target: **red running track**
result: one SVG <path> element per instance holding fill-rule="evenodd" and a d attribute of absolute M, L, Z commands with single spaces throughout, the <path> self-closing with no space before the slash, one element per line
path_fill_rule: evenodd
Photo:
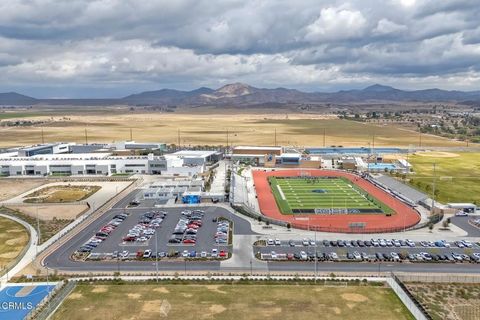
<path fill-rule="evenodd" d="M 420 221 L 420 216 L 414 209 L 368 181 L 360 177 L 343 171 L 325 170 L 317 170 L 279 170 L 266 172 L 258 170 L 253 171 L 253 176 L 255 187 L 257 193 L 260 210 L 264 215 L 274 219 L 290 223 L 295 228 L 316 230 L 326 232 L 361 233 L 370 233 L 393 232 L 402 231 L 416 224 Z M 277 206 L 275 199 L 268 182 L 268 176 L 290 177 L 299 176 L 305 171 L 309 172 L 311 176 L 325 176 L 344 177 L 360 187 L 373 196 L 391 208 L 395 213 L 391 216 L 387 216 L 383 214 L 340 214 L 336 215 L 314 214 L 304 214 L 286 215 L 282 214 Z M 365 229 L 353 229 L 348 226 L 355 222 L 366 222 Z"/>

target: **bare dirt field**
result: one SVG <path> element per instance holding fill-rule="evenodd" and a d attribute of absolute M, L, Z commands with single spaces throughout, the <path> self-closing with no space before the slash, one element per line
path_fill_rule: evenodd
<path fill-rule="evenodd" d="M 24 203 L 52 203 L 75 202 L 80 201 L 85 199 L 89 197 L 101 189 L 101 186 L 81 185 L 57 185 L 43 188 L 35 191 L 23 197 L 25 198 Z"/>
<path fill-rule="evenodd" d="M 21 206 L 13 205 L 8 205 L 8 207 L 14 210 L 17 210 L 31 217 L 36 218 L 38 211 L 38 217 L 42 220 L 63 219 L 74 219 L 88 208 L 87 205 L 83 204 L 67 205 L 58 204 L 56 205 L 25 205 Z"/>
<path fill-rule="evenodd" d="M 6 200 L 16 196 L 47 183 L 47 181 L 43 179 L 20 179 L 0 178 L 0 200 Z"/>
<path fill-rule="evenodd" d="M 88 140 L 98 142 L 108 142 L 130 139 L 130 127 L 135 141 L 159 141 L 178 144 L 178 130 L 180 130 L 180 144 L 185 145 L 225 145 L 227 140 L 227 128 L 229 132 L 229 144 L 234 145 L 246 144 L 263 145 L 273 145 L 275 140 L 274 135 L 275 129 L 277 133 L 277 144 L 292 146 L 323 146 L 323 136 L 325 131 L 325 145 L 366 146 L 375 134 L 375 146 L 404 146 L 415 145 L 419 140 L 419 134 L 413 131 L 391 126 L 358 122 L 338 119 L 331 115 L 288 113 L 284 110 L 267 110 L 243 112 L 232 110 L 228 112 L 216 109 L 207 109 L 195 114 L 179 113 L 129 112 L 113 110 L 81 113 L 64 109 L 61 117 L 43 126 L 45 142 L 63 141 L 85 142 L 85 128 L 87 128 Z M 0 127 L 0 134 L 9 138 L 0 140 L 0 146 L 22 145 L 41 142 L 41 127 L 33 126 L 29 127 Z M 430 135 L 422 135 L 422 146 L 460 146 L 464 143 Z M 26 117 L 38 120 L 51 120 L 53 114 L 46 112 L 28 115 Z"/>

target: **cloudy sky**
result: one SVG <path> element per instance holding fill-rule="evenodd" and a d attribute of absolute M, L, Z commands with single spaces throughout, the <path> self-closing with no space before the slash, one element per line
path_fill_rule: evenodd
<path fill-rule="evenodd" d="M 285 0 L 148 0 L 0 0 L 0 92 L 16 91 L 37 97 L 121 97 L 134 92 L 164 88 L 193 89 L 202 86 L 216 88 L 230 82 L 245 82 L 255 86 L 272 88 L 281 86 L 309 91 L 331 91 L 350 88 L 358 88 L 377 83 L 408 89 L 437 87 L 445 89 L 480 90 L 480 6 L 478 0 L 362 0 L 355 1 Z"/>

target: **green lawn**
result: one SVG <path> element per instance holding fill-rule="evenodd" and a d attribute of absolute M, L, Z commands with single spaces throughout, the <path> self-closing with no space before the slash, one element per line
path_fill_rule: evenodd
<path fill-rule="evenodd" d="M 364 212 L 358 213 L 370 213 L 374 212 L 383 213 L 392 212 L 392 210 L 382 203 L 368 194 L 362 189 L 343 178 L 318 178 L 304 177 L 292 178 L 270 177 L 269 181 L 278 206 L 283 214 L 299 213 L 302 209 L 305 213 L 309 213 L 315 209 L 323 209 L 327 210 L 334 209 L 340 210 L 351 209 L 357 209 Z"/>
<path fill-rule="evenodd" d="M 439 157 L 437 153 L 418 155 L 412 155 L 409 159 L 413 167 L 414 174 L 411 175 L 410 184 L 432 196 L 433 188 L 433 163 L 436 163 L 436 199 L 442 203 L 455 202 L 474 202 L 480 206 L 480 153 L 460 153 L 452 154 L 452 157 Z"/>
<path fill-rule="evenodd" d="M 330 287 L 322 285 L 307 285 L 298 284 L 184 284 L 180 285 L 170 284 L 78 285 L 53 316 L 53 320 L 67 319 L 74 320 L 140 319 L 144 320 L 157 319 L 222 319 L 249 320 L 260 319 L 311 320 L 315 319 L 334 320 L 354 320 L 358 319 L 379 320 L 406 320 L 414 319 L 391 289 L 383 287 L 364 286 Z"/>

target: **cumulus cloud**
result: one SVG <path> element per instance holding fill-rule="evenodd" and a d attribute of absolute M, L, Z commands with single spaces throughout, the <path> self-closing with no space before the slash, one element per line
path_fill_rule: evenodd
<path fill-rule="evenodd" d="M 306 27 L 307 33 L 305 37 L 308 42 L 316 43 L 326 41 L 343 41 L 362 36 L 366 30 L 366 20 L 360 11 L 354 11 L 338 8 L 326 8 L 321 10 L 320 16 L 311 24 Z"/>
<path fill-rule="evenodd" d="M 480 9 L 476 0 L 403 0 L 327 1 L 307 0 L 227 0 L 223 1 L 191 0 L 157 0 L 145 1 L 123 0 L 3 0 L 0 4 L 0 91 L 15 90 L 42 94 L 38 88 L 46 89 L 44 94 L 88 96 L 93 92 L 100 96 L 121 96 L 136 91 L 166 87 L 188 89 L 203 86 L 215 87 L 229 82 L 242 81 L 258 86 L 273 87 L 281 86 L 311 90 L 334 90 L 380 82 L 404 88 L 439 87 L 450 89 L 478 89 L 480 82 L 480 28 L 478 20 Z"/>

